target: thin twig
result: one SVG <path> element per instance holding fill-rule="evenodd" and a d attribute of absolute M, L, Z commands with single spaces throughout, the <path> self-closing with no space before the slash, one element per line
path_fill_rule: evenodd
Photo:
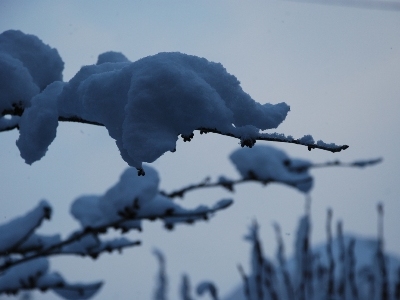
<path fill-rule="evenodd" d="M 171 198 L 183 198 L 187 192 L 199 189 L 206 188 L 221 187 L 226 189 L 230 191 L 230 192 L 234 192 L 234 186 L 242 183 L 251 182 L 256 182 L 260 183 L 264 185 L 276 182 L 273 180 L 268 180 L 268 181 L 257 179 L 256 177 L 246 178 L 231 180 L 227 180 L 212 182 L 209 177 L 207 177 L 200 182 L 196 184 L 192 184 L 177 190 L 170 192 L 161 191 L 161 194 Z M 380 163 L 382 160 L 382 158 L 375 159 L 371 159 L 362 161 L 347 162 L 341 162 L 337 160 L 323 163 L 319 163 L 311 164 L 307 166 L 303 166 L 299 168 L 292 168 L 293 171 L 305 171 L 312 168 L 337 167 L 360 167 L 371 166 Z M 294 186 L 300 183 L 300 181 L 296 181 L 291 184 L 287 183 L 288 184 Z M 305 179 L 304 182 L 310 181 L 309 179 Z"/>
<path fill-rule="evenodd" d="M 265 141 L 280 142 L 285 143 L 289 143 L 301 145 L 308 147 L 309 152 L 313 149 L 319 149 L 329 151 L 334 153 L 339 151 L 345 150 L 350 146 L 346 145 L 341 145 L 329 146 L 319 145 L 312 143 L 303 142 L 298 139 L 289 138 L 284 136 L 279 136 L 278 134 L 274 134 L 260 133 L 258 136 L 254 137 L 250 140 L 243 140 L 242 137 L 230 132 L 222 132 L 216 129 L 204 128 L 199 128 L 200 133 L 209 133 L 207 132 L 215 133 L 226 136 L 237 138 L 241 140 L 241 146 L 247 146 L 252 147 L 256 141 L 260 140 Z"/>
<path fill-rule="evenodd" d="M 256 182 L 265 185 L 271 183 L 279 183 L 279 181 L 269 180 L 268 181 L 255 178 L 242 178 L 242 179 L 223 181 L 210 182 L 209 180 L 204 180 L 197 184 L 193 184 L 177 190 L 168 193 L 164 191 L 160 191 L 161 194 L 170 198 L 183 198 L 187 192 L 199 189 L 206 188 L 221 187 L 227 189 L 232 192 L 234 191 L 233 187 L 236 185 L 248 182 Z M 300 183 L 307 182 L 311 179 L 307 178 L 302 181 L 298 181 L 291 183 L 286 181 L 285 183 L 292 186 L 295 186 Z"/>

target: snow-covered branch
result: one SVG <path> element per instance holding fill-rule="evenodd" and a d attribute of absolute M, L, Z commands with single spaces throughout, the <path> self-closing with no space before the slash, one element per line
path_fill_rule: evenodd
<path fill-rule="evenodd" d="M 239 139 L 241 142 L 241 146 L 253 147 L 256 141 L 267 141 L 287 143 L 302 145 L 308 147 L 309 152 L 313 149 L 319 149 L 329 151 L 334 153 L 339 151 L 346 150 L 349 146 L 347 145 L 337 145 L 333 143 L 328 144 L 320 140 L 315 143 L 314 139 L 310 135 L 306 135 L 302 138 L 296 139 L 291 136 L 285 136 L 284 134 L 276 133 L 245 132 L 243 135 L 241 132 L 235 132 L 221 131 L 216 129 L 204 128 L 199 128 L 201 134 L 210 132 L 232 137 Z"/>
<path fill-rule="evenodd" d="M 89 256 L 96 259 L 103 252 L 119 251 L 125 248 L 140 245 L 140 241 L 132 241 L 122 238 L 106 241 L 100 240 L 99 235 L 106 233 L 108 229 L 114 228 L 126 232 L 132 229 L 141 229 L 141 221 L 161 219 L 167 229 L 173 229 L 177 223 L 192 223 L 202 220 L 208 220 L 213 214 L 230 206 L 234 202 L 229 199 L 223 199 L 217 202 L 213 206 L 209 207 L 203 205 L 193 209 L 186 209 L 177 204 L 167 197 L 158 193 L 159 178 L 156 170 L 148 166 L 144 166 L 148 176 L 138 177 L 134 168 L 128 168 L 122 175 L 119 182 L 102 196 L 83 196 L 76 199 L 71 206 L 71 213 L 80 223 L 82 228 L 74 232 L 65 239 L 61 239 L 59 235 L 45 236 L 34 234 L 34 230 L 39 226 L 42 219 L 50 216 L 51 209 L 47 203 L 42 201 L 37 208 L 23 217 L 17 218 L 0 227 L 1 254 L 6 258 L 0 264 L 0 272 L 38 258 L 59 255 L 72 255 Z M 18 225 L 19 231 L 15 233 L 14 227 Z M 14 255 L 23 255 L 18 258 Z"/>
<path fill-rule="evenodd" d="M 180 135 L 186 141 L 190 141 L 195 130 L 205 133 L 211 132 L 239 139 L 242 146 L 252 147 L 257 140 L 291 143 L 307 146 L 309 150 L 316 148 L 336 152 L 346 149 L 347 145 L 328 144 L 322 141 L 315 142 L 311 135 L 306 135 L 299 139 L 275 133 L 265 133 L 261 131 L 277 128 L 285 119 L 290 109 L 286 103 L 270 104 L 260 104 L 243 91 L 237 78 L 229 73 L 221 64 L 212 62 L 202 58 L 181 53 L 161 53 L 143 58 L 135 62 L 131 62 L 121 53 L 107 52 L 100 55 L 96 64 L 83 67 L 69 82 L 62 82 L 63 63 L 56 49 L 51 48 L 36 37 L 17 31 L 10 30 L 0 34 L 0 76 L 6 81 L 0 85 L 0 132 L 19 128 L 20 138 L 16 141 L 22 157 L 28 165 L 41 159 L 56 136 L 58 122 L 63 121 L 76 122 L 105 126 L 110 136 L 115 140 L 124 160 L 143 174 L 142 162 L 153 162 L 166 152 L 176 150 L 176 143 Z"/>
<path fill-rule="evenodd" d="M 328 167 L 355 167 L 361 168 L 375 165 L 382 162 L 382 158 L 365 160 L 357 160 L 353 162 L 343 163 L 338 160 L 324 163 L 314 163 L 304 160 L 291 158 L 283 151 L 270 146 L 261 145 L 257 145 L 252 149 L 239 149 L 232 153 L 230 157 L 231 161 L 239 172 L 242 178 L 237 179 L 229 179 L 224 176 L 220 176 L 216 181 L 212 181 L 210 177 L 207 177 L 199 183 L 189 185 L 171 192 L 162 191 L 161 193 L 170 198 L 183 198 L 187 192 L 193 191 L 199 189 L 219 187 L 226 189 L 233 193 L 236 185 L 251 182 L 257 182 L 263 185 L 274 183 L 278 183 L 293 187 L 302 192 L 308 192 L 312 187 L 313 179 L 309 172 L 310 169 Z"/>
<path fill-rule="evenodd" d="M 6 255 L 15 251 L 20 251 L 17 249 L 21 246 L 24 247 L 24 243 L 41 224 L 44 219 L 50 219 L 51 213 L 51 206 L 44 200 L 39 203 L 37 207 L 23 216 L 10 221 L 6 224 L 0 226 L 0 255 Z"/>
<path fill-rule="evenodd" d="M 38 289 L 42 291 L 51 290 L 65 299 L 88 299 L 98 292 L 103 283 L 99 282 L 88 284 L 73 284 L 67 283 L 59 273 L 54 272 L 50 273 L 49 270 L 49 263 L 47 258 L 38 258 L 8 269 L 0 275 L 0 294 L 17 294 L 19 291 L 24 290 Z"/>

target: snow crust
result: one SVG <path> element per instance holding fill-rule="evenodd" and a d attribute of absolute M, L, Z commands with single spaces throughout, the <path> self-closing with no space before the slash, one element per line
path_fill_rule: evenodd
<path fill-rule="evenodd" d="M 304 160 L 290 158 L 284 151 L 270 146 L 262 145 L 256 145 L 252 148 L 241 148 L 235 151 L 230 155 L 230 159 L 240 174 L 245 179 L 255 179 L 267 182 L 277 182 L 289 185 L 295 187 L 300 191 L 306 193 L 310 191 L 313 183 L 313 179 L 309 173 L 309 167 L 311 166 L 311 162 Z"/>

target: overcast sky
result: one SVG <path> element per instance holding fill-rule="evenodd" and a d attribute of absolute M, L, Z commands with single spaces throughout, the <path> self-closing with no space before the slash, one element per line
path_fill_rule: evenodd
<path fill-rule="evenodd" d="M 324 242 L 326 213 L 328 206 L 334 210 L 334 220 L 343 220 L 345 231 L 375 237 L 377 230 L 376 204 L 381 201 L 385 206 L 385 248 L 400 255 L 400 184 L 400 118 L 400 12 L 283 1 L 260 1 L 251 3 L 235 1 L 20 1 L 1 0 L 0 5 L 0 32 L 10 29 L 18 29 L 37 36 L 58 51 L 65 63 L 64 80 L 69 80 L 82 66 L 95 63 L 99 54 L 110 50 L 123 52 L 131 61 L 163 51 L 179 51 L 222 63 L 227 70 L 241 81 L 243 89 L 260 103 L 287 102 L 291 107 L 291 112 L 277 131 L 297 137 L 310 134 L 317 139 L 351 146 L 346 151 L 334 154 L 318 150 L 309 151 L 303 146 L 274 144 L 292 156 L 319 162 L 338 159 L 344 161 L 367 158 L 384 157 L 382 165 L 363 170 L 336 168 L 314 170 L 315 186 L 312 192 L 313 243 Z M 125 250 L 123 254 L 104 255 L 97 261 L 75 257 L 51 259 L 52 269 L 60 271 L 69 282 L 103 280 L 107 282 L 96 299 L 151 299 L 158 265 L 151 251 L 155 246 L 166 254 L 171 299 L 175 299 L 182 272 L 191 275 L 193 285 L 204 279 L 214 280 L 225 295 L 241 280 L 236 267 L 240 262 L 248 269 L 249 245 L 241 239 L 254 218 L 260 222 L 265 251 L 272 256 L 276 246 L 272 222 L 280 222 L 287 250 L 291 251 L 297 222 L 304 210 L 304 196 L 295 190 L 279 185 L 262 186 L 250 184 L 240 186 L 233 196 L 235 203 L 231 208 L 218 214 L 207 223 L 179 227 L 173 232 L 164 231 L 160 222 L 145 222 L 143 233 L 129 233 L 130 238 L 143 240 L 143 247 Z M 0 133 L 0 221 L 5 222 L 33 207 L 43 198 L 47 198 L 54 208 L 53 220 L 42 226 L 41 232 L 67 234 L 79 226 L 68 213 L 72 200 L 83 194 L 101 194 L 116 182 L 127 165 L 120 157 L 118 149 L 104 128 L 86 125 L 62 123 L 58 128 L 57 137 L 43 159 L 28 167 L 20 157 L 15 143 L 18 131 Z M 166 154 L 154 163 L 161 176 L 161 187 L 169 191 L 201 180 L 207 176 L 217 177 L 222 174 L 235 178 L 239 177 L 227 157 L 239 145 L 237 140 L 210 134 L 201 136 L 197 134 L 191 143 L 179 142 L 176 152 Z M 191 207 L 201 203 L 209 204 L 232 195 L 216 189 L 188 194 L 183 203 Z M 54 295 L 49 293 L 39 299 L 54 299 Z"/>

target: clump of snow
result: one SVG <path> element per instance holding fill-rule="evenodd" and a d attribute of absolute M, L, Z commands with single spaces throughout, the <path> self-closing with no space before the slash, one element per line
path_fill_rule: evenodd
<path fill-rule="evenodd" d="M 27 107 L 31 98 L 42 90 L 53 81 L 62 80 L 62 72 L 64 65 L 56 49 L 52 49 L 35 36 L 26 34 L 16 30 L 9 30 L 0 34 L 0 112 L 13 109 L 13 104 L 23 107 Z"/>
<path fill-rule="evenodd" d="M 143 162 L 152 162 L 168 151 L 175 151 L 177 139 L 181 135 L 185 137 L 191 136 L 194 130 L 204 128 L 240 137 L 242 145 L 252 146 L 259 131 L 275 128 L 285 119 L 290 109 L 286 103 L 270 104 L 259 104 L 243 91 L 236 77 L 228 73 L 222 65 L 199 57 L 178 53 L 161 53 L 143 58 L 135 62 L 130 62 L 122 53 L 110 51 L 99 55 L 96 65 L 84 66 L 65 86 L 60 82 L 49 85 L 62 79 L 63 63 L 56 50 L 49 47 L 36 37 L 11 30 L 0 34 L 0 112 L 13 111 L 15 115 L 23 112 L 20 122 L 21 136 L 17 143 L 22 156 L 28 164 L 41 159 L 54 138 L 58 119 L 68 119 L 81 120 L 104 125 L 112 138 L 114 138 L 124 161 L 140 170 Z M 44 91 L 32 100 L 31 108 L 31 99 L 41 91 Z M 2 121 L 1 127 L 6 128 Z"/>
<path fill-rule="evenodd" d="M 32 283 L 37 281 L 39 277 L 43 276 L 48 271 L 49 267 L 49 261 L 45 258 L 38 258 L 16 266 L 11 268 L 0 275 L 0 292 L 6 292 L 10 293 L 14 291 L 16 292 L 24 287 L 29 288 L 32 284 Z"/>
<path fill-rule="evenodd" d="M 103 53 L 98 56 L 97 65 L 105 63 L 110 63 L 125 62 L 129 62 L 129 61 L 124 54 L 120 53 L 120 52 L 109 51 L 104 53 Z"/>
<path fill-rule="evenodd" d="M 196 128 L 213 128 L 225 132 L 235 132 L 248 125 L 254 126 L 251 131 L 275 128 L 284 120 L 289 110 L 285 103 L 260 105 L 241 89 L 239 81 L 225 70 L 221 64 L 210 62 L 205 59 L 180 53 L 162 53 L 144 58 L 132 63 L 125 62 L 114 53 L 105 58 L 106 61 L 116 59 L 117 63 L 106 63 L 83 67 L 67 85 L 59 98 L 59 114 L 64 117 L 77 116 L 87 120 L 104 124 L 108 129 L 110 136 L 114 138 L 123 158 L 132 166 L 140 168 L 142 162 L 152 162 L 166 152 L 174 150 L 179 135 L 190 136 Z"/>
<path fill-rule="evenodd" d="M 20 135 L 16 143 L 20 151 L 21 156 L 27 164 L 31 164 L 44 156 L 47 151 L 49 146 L 56 136 L 56 130 L 58 126 L 58 119 L 57 98 L 64 86 L 63 82 L 58 81 L 51 84 L 41 93 L 32 98 L 30 107 L 26 108 L 19 121 Z"/>
<path fill-rule="evenodd" d="M 83 228 L 88 228 L 95 229 L 107 225 L 127 231 L 131 229 L 141 229 L 141 220 L 146 219 L 151 220 L 162 219 L 168 229 L 172 229 L 176 223 L 192 223 L 198 220 L 207 219 L 209 214 L 226 208 L 234 202 L 230 199 L 223 199 L 219 201 L 211 207 L 201 206 L 191 209 L 184 208 L 169 198 L 159 193 L 159 179 L 157 171 L 149 166 L 145 165 L 144 168 L 147 176 L 137 176 L 137 171 L 133 168 L 129 168 L 122 174 L 118 183 L 107 191 L 103 196 L 81 196 L 74 201 L 71 207 L 71 213 L 80 223 Z M 89 247 L 78 243 L 73 247 L 77 246 L 85 248 Z M 89 244 L 90 239 L 86 240 Z M 95 245 L 95 241 L 91 241 Z"/>
<path fill-rule="evenodd" d="M 13 267 L 0 274 L 0 293 L 15 294 L 21 290 L 37 288 L 44 291 L 51 289 L 60 296 L 65 299 L 88 299 L 98 292 L 102 285 L 102 282 L 98 282 L 89 284 L 83 284 L 79 283 L 75 284 L 70 284 L 65 281 L 61 275 L 55 272 L 49 274 L 49 262 L 47 258 L 36 258 Z"/>
<path fill-rule="evenodd" d="M 6 53 L 21 62 L 28 71 L 32 78 L 34 83 L 38 86 L 40 90 L 43 90 L 46 86 L 54 81 L 62 81 L 62 72 L 64 67 L 64 63 L 59 55 L 57 50 L 43 43 L 40 39 L 33 35 L 27 34 L 17 30 L 9 30 L 0 34 L 0 53 Z"/>
<path fill-rule="evenodd" d="M 329 143 L 329 144 L 322 141 L 323 140 L 318 140 L 316 144 L 319 146 L 330 148 L 336 148 L 337 146 L 337 145 L 333 143 Z"/>
<path fill-rule="evenodd" d="M 118 183 L 107 191 L 103 196 L 85 196 L 77 198 L 73 203 L 71 207 L 71 214 L 80 222 L 82 227 L 96 227 L 108 224 L 121 219 L 121 217 L 133 212 L 146 205 L 150 201 L 155 197 L 158 192 L 159 177 L 157 171 L 145 164 L 144 169 L 147 176 L 137 176 L 137 172 L 134 168 L 129 168 L 122 174 Z M 140 223 L 136 223 L 138 226 Z"/>
<path fill-rule="evenodd" d="M 302 143 L 309 144 L 314 144 L 315 142 L 312 136 L 310 135 L 304 135 L 303 137 L 298 140 Z"/>
<path fill-rule="evenodd" d="M 45 218 L 49 219 L 51 214 L 51 208 L 47 201 L 43 200 L 34 209 L 27 213 L 23 216 L 15 218 L 7 223 L 0 226 L 0 254 L 7 254 L 8 252 L 17 251 L 18 246 L 22 244 L 32 233 L 41 223 Z"/>
<path fill-rule="evenodd" d="M 310 162 L 298 159 L 292 159 L 283 151 L 270 146 L 262 145 L 257 145 L 252 148 L 242 148 L 235 151 L 229 156 L 238 171 L 244 179 L 254 179 L 266 182 L 277 182 L 287 184 L 296 188 L 302 192 L 309 192 L 312 187 L 313 179 L 308 172 L 309 167 L 311 164 Z"/>
<path fill-rule="evenodd" d="M 68 284 L 68 285 L 61 288 L 54 288 L 53 291 L 58 295 L 65 299 L 74 300 L 80 300 L 89 299 L 95 295 L 100 289 L 101 288 L 103 283 L 101 282 L 96 282 L 98 283 L 86 284 Z"/>
<path fill-rule="evenodd" d="M 61 237 L 59 234 L 48 236 L 36 234 L 32 234 L 18 247 L 17 251 L 20 253 L 25 253 L 33 251 L 39 251 L 43 249 L 48 248 L 52 246 L 61 242 Z"/>
<path fill-rule="evenodd" d="M 0 118 L 0 131 L 5 130 L 8 128 L 12 128 L 18 125 L 20 118 L 19 116 L 11 116 L 9 119 L 8 116 L 3 116 L 5 117 Z"/>
<path fill-rule="evenodd" d="M 24 66 L 22 62 L 6 53 L 0 52 L 0 112 L 13 109 L 14 105 L 28 106 L 31 98 L 39 92 L 39 88 L 33 81 L 33 79 L 28 69 Z"/>

